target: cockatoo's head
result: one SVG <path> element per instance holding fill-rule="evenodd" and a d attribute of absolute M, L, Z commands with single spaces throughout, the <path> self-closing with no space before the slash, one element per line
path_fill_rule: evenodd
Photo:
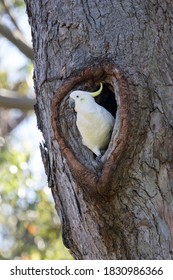
<path fill-rule="evenodd" d="M 93 104 L 94 101 L 95 103 L 94 99 L 88 92 L 77 90 L 78 91 L 74 91 L 70 94 L 70 98 L 74 101 L 75 105 L 75 110 L 76 112 L 83 111 L 86 107 L 86 109 Z"/>
<path fill-rule="evenodd" d="M 99 84 L 101 85 L 99 90 L 95 92 L 90 92 L 78 90 L 74 91 L 70 94 L 70 98 L 75 102 L 75 111 L 77 112 L 82 111 L 86 109 L 87 111 L 95 102 L 94 97 L 100 94 L 103 88 L 102 83 Z"/>

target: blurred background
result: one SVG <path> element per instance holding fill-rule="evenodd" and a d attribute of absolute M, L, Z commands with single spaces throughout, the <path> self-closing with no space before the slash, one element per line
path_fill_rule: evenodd
<path fill-rule="evenodd" d="M 41 132 L 37 131 L 36 118 L 33 109 L 35 101 L 32 78 L 33 68 L 33 55 L 31 43 L 30 29 L 27 18 L 25 5 L 23 0 L 0 0 L 0 259 L 29 259 L 33 260 L 38 259 L 73 259 L 68 251 L 63 245 L 61 235 L 61 228 L 60 221 L 55 210 L 51 192 L 47 185 L 46 177 L 44 171 L 39 149 L 39 144 L 42 140 Z"/>

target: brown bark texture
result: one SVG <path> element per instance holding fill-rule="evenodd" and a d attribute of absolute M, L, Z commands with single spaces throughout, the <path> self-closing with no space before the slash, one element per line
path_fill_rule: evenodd
<path fill-rule="evenodd" d="M 43 134 L 44 142 L 40 146 L 49 186 L 52 190 L 56 209 L 62 221 L 63 237 L 64 243 L 76 259 L 173 259 L 173 2 L 169 0 L 148 0 L 144 1 L 132 0 L 87 0 L 68 0 L 64 1 L 54 0 L 26 0 L 27 11 L 31 27 L 35 60 L 34 80 L 37 101 L 36 110 L 38 125 Z M 92 91 L 97 89 L 100 82 L 104 83 L 102 97 L 96 101 L 106 108 L 106 102 L 116 117 L 113 132 L 108 148 L 100 160 L 95 158 L 92 152 L 82 145 L 81 138 L 75 124 L 76 120 L 75 112 L 69 105 L 69 93 L 75 89 L 82 89 Z"/>

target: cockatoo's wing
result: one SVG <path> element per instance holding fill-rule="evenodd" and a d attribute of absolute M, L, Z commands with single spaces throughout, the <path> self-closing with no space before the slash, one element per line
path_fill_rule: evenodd
<path fill-rule="evenodd" d="M 110 140 L 110 138 L 114 123 L 114 119 L 112 115 L 103 107 L 99 105 L 97 105 L 97 110 L 83 114 L 84 113 L 78 113 L 77 116 L 77 126 L 81 135 L 83 140 L 83 144 L 87 146 L 90 149 L 96 154 L 101 154 L 99 153 L 94 151 L 98 150 L 102 150 L 106 148 Z"/>

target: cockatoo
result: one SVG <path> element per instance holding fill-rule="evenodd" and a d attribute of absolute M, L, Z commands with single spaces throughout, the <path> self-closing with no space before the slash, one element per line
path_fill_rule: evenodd
<path fill-rule="evenodd" d="M 75 103 L 75 110 L 77 114 L 77 118 L 76 123 L 78 129 L 82 137 L 82 141 L 83 145 L 87 146 L 96 156 L 101 156 L 101 151 L 106 149 L 110 140 L 110 139 L 114 124 L 114 118 L 109 111 L 95 102 L 94 97 L 98 96 L 101 92 L 103 88 L 102 83 L 100 83 L 100 89 L 95 92 L 90 92 L 78 90 L 71 92 L 70 97 Z"/>

